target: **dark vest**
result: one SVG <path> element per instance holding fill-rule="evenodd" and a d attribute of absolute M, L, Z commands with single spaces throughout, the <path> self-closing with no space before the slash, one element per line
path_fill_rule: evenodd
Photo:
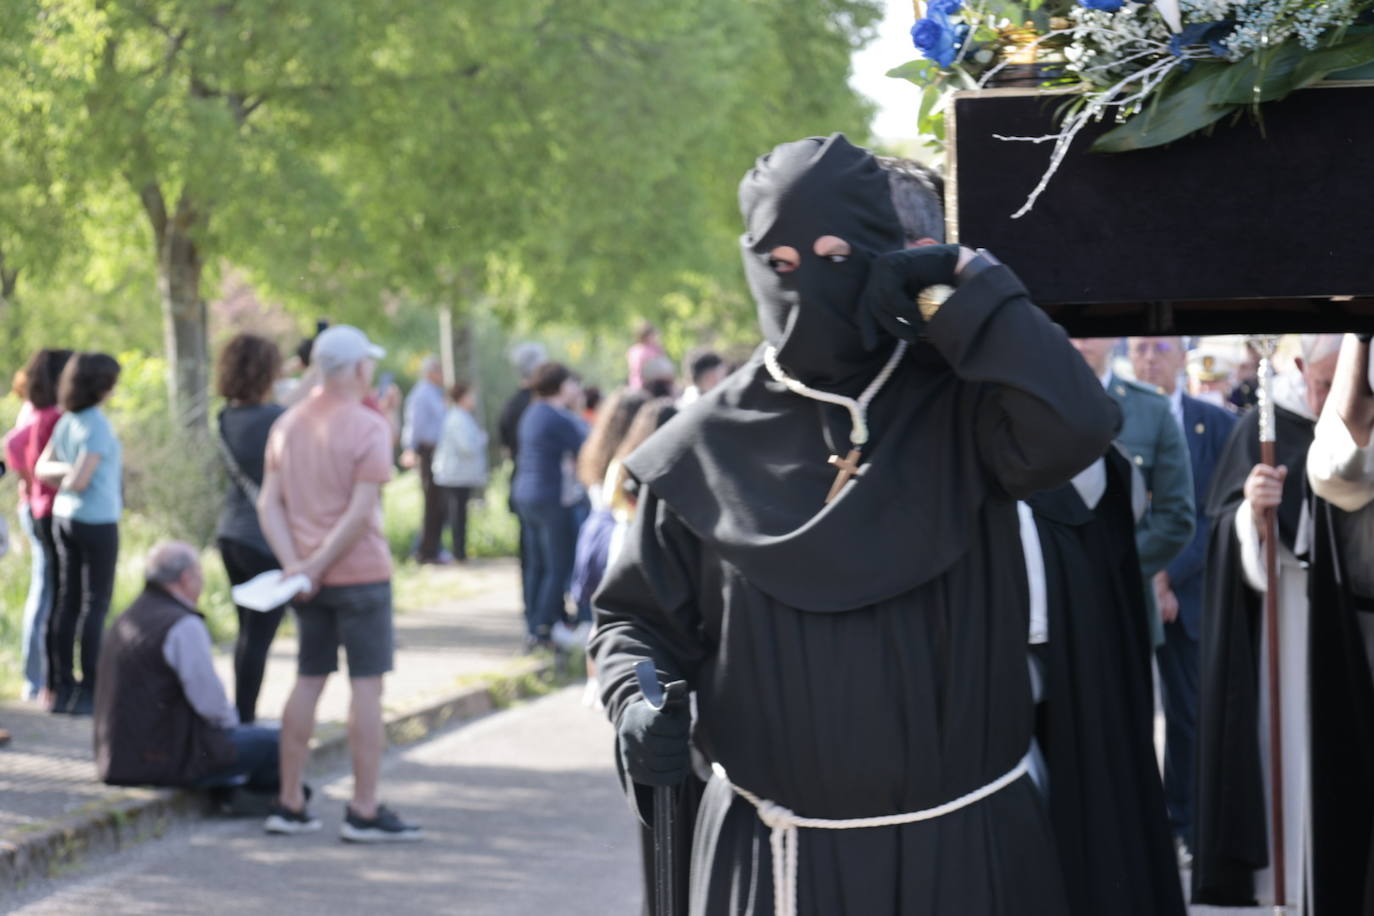
<path fill-rule="evenodd" d="M 195 614 L 158 586 L 149 585 L 127 610 L 117 618 L 104 637 L 99 660 L 94 713 L 94 742 L 98 777 L 105 783 L 116 785 L 186 786 L 234 762 L 236 752 L 225 730 L 203 719 L 188 702 L 177 674 L 164 658 L 163 647 L 167 634 L 176 623 Z"/>

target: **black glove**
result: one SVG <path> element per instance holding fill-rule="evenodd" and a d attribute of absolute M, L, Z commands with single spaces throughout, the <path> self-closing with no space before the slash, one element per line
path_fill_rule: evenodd
<path fill-rule="evenodd" d="M 625 771 L 634 782 L 648 786 L 671 786 L 684 782 L 690 771 L 689 733 L 690 729 L 690 713 L 686 698 L 686 682 L 677 681 L 666 686 L 667 701 L 662 709 L 655 709 L 642 698 L 631 702 L 622 713 L 618 727 L 620 754 Z"/>
<path fill-rule="evenodd" d="M 865 289 L 860 299 L 859 320 L 866 347 L 877 348 L 883 333 L 912 342 L 916 341 L 924 323 L 915 301 L 924 288 L 939 285 L 954 285 L 960 249 L 957 244 L 923 246 L 886 253 L 876 258 L 871 265 Z"/>

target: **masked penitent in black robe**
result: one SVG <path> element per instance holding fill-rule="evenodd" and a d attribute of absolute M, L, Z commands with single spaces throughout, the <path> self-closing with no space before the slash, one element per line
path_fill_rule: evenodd
<path fill-rule="evenodd" d="M 1286 815 L 1286 857 L 1292 861 L 1295 842 L 1302 854 L 1301 870 L 1289 867 L 1287 901 L 1314 915 L 1374 913 L 1365 895 L 1374 891 L 1369 880 L 1374 801 L 1374 690 L 1340 561 L 1332 515 L 1340 511 L 1311 495 L 1304 470 L 1314 421 L 1280 406 L 1276 411 L 1278 462 L 1288 468 L 1276 521 L 1283 552 L 1308 557 L 1305 602 L 1280 603 L 1279 614 L 1304 614 L 1306 670 L 1297 685 L 1284 681 L 1283 704 L 1295 704 L 1307 723 L 1307 741 L 1295 751 L 1306 765 L 1302 804 L 1305 823 L 1296 831 Z M 1244 481 L 1259 458 L 1258 410 L 1239 421 L 1218 466 L 1208 504 L 1214 522 L 1201 647 L 1197 840 L 1193 874 L 1194 902 L 1238 906 L 1257 900 L 1256 875 L 1271 865 L 1264 732 L 1267 703 L 1262 695 L 1263 593 L 1249 587 L 1236 534 L 1236 515 L 1242 507 Z M 1291 771 L 1287 739 L 1284 735 L 1286 770 Z"/>
<path fill-rule="evenodd" d="M 761 159 L 741 184 L 745 264 L 768 344 L 739 371 L 664 427 L 625 463 L 642 485 L 638 516 L 596 599 L 597 631 L 593 644 L 609 716 L 619 724 L 640 697 L 631 667 L 651 658 L 664 682 L 685 680 L 697 697 L 693 743 L 716 767 L 694 827 L 690 913 L 702 916 L 775 913 L 770 830 L 732 784 L 805 817 L 832 820 L 912 813 L 952 802 L 1019 770 L 1034 725 L 1026 666 L 1027 590 L 1014 500 L 1065 481 L 1103 453 L 1119 421 L 1119 413 L 1060 329 L 1030 303 L 1014 274 L 995 263 L 960 278 L 958 288 L 927 324 L 910 298 L 886 304 L 915 342 L 868 409 L 867 471 L 826 504 L 836 473 L 826 459 L 846 450 L 850 413 L 802 396 L 773 380 L 763 360 L 770 343 L 787 374 L 813 387 L 856 395 L 876 377 L 895 349 L 894 337 L 862 333 L 876 281 L 910 270 L 916 287 L 955 282 L 952 246 L 906 256 L 885 173 L 870 154 L 837 136 L 785 144 Z M 806 916 L 946 915 L 951 916 L 1063 916 L 1065 899 L 1049 826 L 1035 786 L 1016 777 L 999 790 L 941 817 L 895 827 L 798 830 L 795 911 Z M 847 260 L 818 257 L 812 243 L 824 234 L 843 238 L 853 250 Z M 768 253 L 789 245 L 801 255 L 797 270 L 778 273 Z M 646 792 L 628 792 L 641 819 L 651 817 Z"/>
<path fill-rule="evenodd" d="M 1091 509 L 1073 484 L 1029 498 L 1044 560 L 1048 635 L 1043 656 L 1044 690 L 1037 731 L 1048 774 L 1048 805 L 1069 899 L 1067 913 L 1076 916 L 1184 916 L 1185 905 L 1153 740 L 1154 720 L 1150 639 L 1135 541 L 1131 464 L 1114 448 L 1103 458 L 1107 487 Z"/>

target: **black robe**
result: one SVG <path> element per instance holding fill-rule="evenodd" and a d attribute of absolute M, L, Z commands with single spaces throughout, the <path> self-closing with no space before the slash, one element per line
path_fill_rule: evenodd
<path fill-rule="evenodd" d="M 1197 842 L 1193 873 L 1193 902 L 1238 907 L 1254 903 L 1254 872 L 1271 864 L 1264 789 L 1258 733 L 1260 652 L 1264 598 L 1246 583 L 1235 535 L 1235 515 L 1243 499 L 1243 482 L 1259 459 L 1257 410 L 1240 419 L 1219 462 L 1208 503 L 1213 520 L 1201 641 Z M 1290 699 L 1308 704 L 1310 723 L 1309 767 L 1311 791 L 1313 909 L 1318 914 L 1374 913 L 1365 903 L 1374 816 L 1374 691 L 1340 563 L 1332 514 L 1340 511 L 1312 495 L 1306 481 L 1306 455 L 1313 438 L 1313 422 L 1281 408 L 1276 410 L 1278 462 L 1289 467 L 1277 520 L 1280 541 L 1292 551 L 1305 504 L 1310 515 L 1308 684 L 1305 696 Z M 1290 901 L 1301 899 L 1301 888 L 1288 888 Z"/>
<path fill-rule="evenodd" d="M 1058 329 L 1029 303 L 1018 283 L 999 267 L 953 296 L 926 329 L 928 337 L 874 406 L 882 439 L 872 448 L 872 463 L 911 461 L 979 476 L 980 491 L 961 527 L 959 550 L 946 563 L 941 531 L 905 523 L 918 536 L 882 548 L 929 573 L 878 597 L 853 571 L 868 561 L 862 524 L 834 528 L 828 556 L 808 541 L 778 598 L 745 572 L 757 553 L 717 546 L 701 504 L 728 498 L 733 481 L 712 478 L 756 457 L 746 449 L 703 457 L 693 428 L 721 409 L 743 417 L 749 397 L 769 398 L 768 429 L 810 428 L 822 449 L 815 402 L 774 394 L 758 358 L 659 432 L 661 446 L 687 445 L 673 460 L 646 443 L 648 461 L 632 456 L 625 466 L 645 484 L 636 522 L 596 599 L 598 625 L 593 647 L 611 720 L 638 696 L 633 665 L 652 658 L 664 682 L 684 678 L 697 693 L 696 746 L 737 784 L 805 816 L 836 820 L 911 812 L 949 802 L 1012 771 L 1028 750 L 1034 720 L 1026 670 L 1027 590 L 1014 500 L 1060 484 L 1103 454 L 1120 415 Z M 970 916 L 1062 916 L 1066 906 L 1048 820 L 1034 785 L 1025 777 L 982 801 L 937 819 L 893 828 L 800 831 L 799 913 L 805 916 L 878 916 L 907 913 Z M 750 805 L 713 778 L 701 803 L 692 853 L 691 913 L 700 916 L 769 914 L 774 906 L 768 831 Z M 883 512 L 898 517 L 944 497 L 963 500 L 937 477 L 882 492 Z M 781 492 L 757 491 L 741 498 L 807 500 L 819 514 L 831 477 L 823 471 Z M 844 518 L 848 500 L 872 501 L 864 487 L 883 477 L 855 481 L 819 518 Z M 928 393 L 925 413 L 884 410 L 882 404 L 904 404 L 903 384 Z M 694 489 L 677 475 L 666 499 L 656 481 L 685 461 L 703 481 Z M 946 425 L 914 440 L 902 433 L 933 413 Z M 774 583 L 784 556 L 774 549 L 758 568 Z M 826 580 L 825 594 L 807 608 L 805 581 Z M 846 589 L 865 598 L 846 605 L 838 600 Z M 629 791 L 642 819 L 651 811 Z"/>
<path fill-rule="evenodd" d="M 1149 637 L 1131 499 L 1131 466 L 1114 448 L 1106 455 L 1108 487 L 1095 509 L 1089 509 L 1071 484 L 1026 500 L 1034 511 L 1045 564 L 1049 635 L 1045 671 L 1045 699 L 1037 729 L 1049 776 L 1049 811 L 1064 874 L 1070 914 L 1077 916 L 1184 916 L 1185 905 L 1153 740 L 1154 708 Z"/>

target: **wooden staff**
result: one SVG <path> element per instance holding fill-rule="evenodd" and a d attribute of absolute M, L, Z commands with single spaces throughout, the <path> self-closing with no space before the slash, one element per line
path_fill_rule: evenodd
<path fill-rule="evenodd" d="M 1264 513 L 1264 554 L 1267 587 L 1265 594 L 1265 625 L 1268 645 L 1267 664 L 1269 687 L 1269 748 L 1271 787 L 1271 831 L 1272 865 L 1274 872 L 1274 912 L 1279 915 L 1286 907 L 1286 871 L 1283 790 L 1283 772 L 1278 608 L 1279 573 L 1278 568 L 1276 508 L 1269 508 Z M 1273 373 L 1272 359 L 1278 343 L 1277 337 L 1252 337 L 1252 345 L 1261 358 L 1258 366 L 1261 463 L 1277 468 L 1276 443 L 1276 418 L 1273 397 Z"/>

